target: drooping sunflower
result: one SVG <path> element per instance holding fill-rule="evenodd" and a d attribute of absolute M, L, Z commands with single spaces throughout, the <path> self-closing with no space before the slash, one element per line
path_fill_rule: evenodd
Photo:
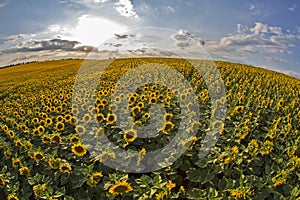
<path fill-rule="evenodd" d="M 20 139 L 18 139 L 14 141 L 15 145 L 15 146 L 20 147 L 20 148 L 24 146 L 24 145 Z"/>
<path fill-rule="evenodd" d="M 133 189 L 130 185 L 130 184 L 124 181 L 125 182 L 118 182 L 112 186 L 110 187 L 109 192 L 110 194 L 115 195 L 126 193 L 127 193 L 133 190 Z"/>
<path fill-rule="evenodd" d="M 84 156 L 86 154 L 87 150 L 85 146 L 86 145 L 80 144 L 82 143 L 78 143 L 72 146 L 72 152 L 77 156 Z"/>
<path fill-rule="evenodd" d="M 14 168 L 15 168 L 21 165 L 21 161 L 20 158 L 15 158 L 14 160 L 13 158 L 12 164 Z"/>
<path fill-rule="evenodd" d="M 62 141 L 62 139 L 59 133 L 55 133 L 55 134 L 51 136 L 51 142 L 61 143 Z"/>
<path fill-rule="evenodd" d="M 87 184 L 91 187 L 96 187 L 96 186 L 99 182 L 103 176 L 102 172 L 96 172 L 92 174 L 87 181 Z"/>
<path fill-rule="evenodd" d="M 79 137 L 78 137 L 74 135 L 69 138 L 71 139 L 69 139 L 71 144 L 76 143 L 80 141 Z"/>
<path fill-rule="evenodd" d="M 133 142 L 137 137 L 137 131 L 133 129 L 128 129 L 130 130 L 126 130 L 124 134 L 124 138 L 127 143 Z"/>
<path fill-rule="evenodd" d="M 62 165 L 61 163 L 59 167 L 60 171 L 60 172 L 65 173 L 70 173 L 72 169 L 72 167 L 67 163 L 62 163 Z"/>
<path fill-rule="evenodd" d="M 43 135 L 41 139 L 42 139 L 42 143 L 46 144 L 46 143 L 50 142 L 51 139 L 50 136 L 46 135 Z"/>
<path fill-rule="evenodd" d="M 21 175 L 29 176 L 30 175 L 30 171 L 28 167 L 24 166 L 23 167 L 19 169 L 20 176 Z"/>
<path fill-rule="evenodd" d="M 166 113 L 164 116 L 165 121 L 169 121 L 173 118 L 173 114 L 171 113 Z"/>
<path fill-rule="evenodd" d="M 33 188 L 34 193 L 35 197 L 39 197 L 43 195 L 46 190 L 46 184 L 37 184 L 39 185 L 34 185 Z"/>

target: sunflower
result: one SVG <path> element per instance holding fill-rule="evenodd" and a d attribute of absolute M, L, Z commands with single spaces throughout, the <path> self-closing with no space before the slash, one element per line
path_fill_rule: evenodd
<path fill-rule="evenodd" d="M 181 143 L 182 147 L 185 149 L 192 150 L 195 144 L 198 139 L 196 136 L 194 136 L 192 137 L 187 139 Z"/>
<path fill-rule="evenodd" d="M 76 133 L 81 134 L 85 134 L 85 130 L 86 131 L 84 126 L 79 125 L 78 127 L 77 125 L 75 129 Z"/>
<path fill-rule="evenodd" d="M 44 154 L 42 152 L 38 151 L 36 152 L 34 152 L 33 157 L 35 161 L 40 161 L 45 159 Z"/>
<path fill-rule="evenodd" d="M 156 97 L 151 97 L 149 101 L 149 104 L 156 104 L 157 102 L 157 101 Z"/>
<path fill-rule="evenodd" d="M 46 184 L 37 184 L 39 185 L 34 185 L 33 187 L 34 195 L 37 197 L 39 197 L 43 195 L 46 190 Z"/>
<path fill-rule="evenodd" d="M 43 135 L 41 139 L 42 139 L 42 143 L 46 144 L 46 143 L 50 142 L 51 139 L 50 136 L 46 135 Z"/>
<path fill-rule="evenodd" d="M 55 134 L 51 136 L 51 142 L 61 143 L 62 141 L 62 139 L 59 133 L 55 133 Z"/>
<path fill-rule="evenodd" d="M 74 135 L 70 137 L 70 141 L 71 145 L 72 143 L 76 143 L 80 141 L 79 137 L 76 136 Z"/>
<path fill-rule="evenodd" d="M 236 106 L 234 110 L 236 113 L 239 113 L 243 111 L 244 107 L 242 106 Z"/>
<path fill-rule="evenodd" d="M 117 120 L 117 116 L 114 114 L 108 114 L 106 120 L 108 124 L 114 124 Z"/>
<path fill-rule="evenodd" d="M 8 196 L 8 200 L 19 200 L 19 198 L 13 194 L 9 194 Z"/>
<path fill-rule="evenodd" d="M 87 151 L 85 146 L 83 144 L 79 143 L 72 146 L 72 151 L 75 155 L 79 156 L 83 156 L 85 155 Z"/>
<path fill-rule="evenodd" d="M 165 121 L 164 127 L 163 125 L 162 131 L 164 134 L 168 134 L 172 129 L 173 131 L 174 125 L 172 122 L 168 121 L 166 123 Z"/>
<path fill-rule="evenodd" d="M 64 121 L 64 117 L 60 115 L 56 117 L 56 121 L 59 122 L 63 122 Z"/>
<path fill-rule="evenodd" d="M 90 114 L 86 113 L 83 117 L 83 119 L 82 119 L 84 123 L 89 123 L 91 121 L 91 117 Z"/>
<path fill-rule="evenodd" d="M 173 114 L 171 113 L 166 113 L 164 116 L 165 121 L 169 121 L 173 118 Z"/>
<path fill-rule="evenodd" d="M 29 176 L 30 175 L 30 171 L 28 167 L 23 167 L 19 169 L 20 176 L 21 175 Z"/>
<path fill-rule="evenodd" d="M 59 167 L 60 171 L 60 172 L 65 173 L 70 173 L 72 169 L 72 167 L 67 163 L 62 163 L 62 165 L 61 163 Z"/>
<path fill-rule="evenodd" d="M 53 125 L 52 124 L 53 122 L 51 118 L 47 118 L 45 119 L 46 125 L 47 126 Z"/>
<path fill-rule="evenodd" d="M 110 187 L 109 192 L 110 194 L 115 195 L 121 194 L 125 192 L 126 193 L 127 193 L 133 190 L 133 189 L 130 185 L 130 184 L 124 181 L 125 182 L 118 182 L 112 186 Z"/>
<path fill-rule="evenodd" d="M 57 159 L 51 158 L 48 160 L 48 166 L 49 164 L 50 168 L 54 169 L 58 169 L 61 161 L 61 158 L 55 158 Z"/>
<path fill-rule="evenodd" d="M 141 109 L 139 106 L 136 106 L 132 108 L 131 111 L 132 115 L 135 116 L 139 113 L 140 113 Z"/>
<path fill-rule="evenodd" d="M 100 114 L 95 115 L 95 120 L 100 123 L 103 121 L 105 117 L 104 116 L 102 113 L 98 113 Z"/>
<path fill-rule="evenodd" d="M 35 125 L 39 123 L 39 119 L 37 118 L 33 118 L 32 120 L 32 124 L 36 124 Z"/>
<path fill-rule="evenodd" d="M 32 134 L 35 136 L 39 136 L 40 134 L 39 129 L 37 128 L 33 130 Z"/>
<path fill-rule="evenodd" d="M 26 143 L 24 145 L 25 149 L 30 149 L 32 147 L 32 143 L 30 141 L 26 141 Z"/>
<path fill-rule="evenodd" d="M 21 140 L 19 139 L 18 139 L 14 141 L 15 145 L 15 146 L 19 147 L 23 147 L 24 146 Z"/>
<path fill-rule="evenodd" d="M 64 117 L 67 122 L 69 122 L 72 117 L 70 114 L 68 114 Z"/>
<path fill-rule="evenodd" d="M 12 164 L 14 168 L 15 168 L 21 165 L 21 161 L 20 158 L 15 158 L 17 159 L 13 159 Z"/>
<path fill-rule="evenodd" d="M 56 130 L 59 131 L 63 131 L 64 129 L 64 123 L 62 122 L 57 122 L 56 125 Z"/>
<path fill-rule="evenodd" d="M 131 130 L 126 130 L 124 134 L 124 138 L 127 143 L 133 142 L 137 137 L 137 131 L 133 129 L 129 129 Z"/>
<path fill-rule="evenodd" d="M 12 140 L 14 138 L 15 134 L 13 130 L 9 130 L 8 129 L 7 134 Z"/>
<path fill-rule="evenodd" d="M 98 184 L 102 177 L 103 177 L 102 172 L 96 172 L 91 175 L 93 176 L 90 176 L 87 182 L 87 183 L 90 187 L 94 187 Z"/>

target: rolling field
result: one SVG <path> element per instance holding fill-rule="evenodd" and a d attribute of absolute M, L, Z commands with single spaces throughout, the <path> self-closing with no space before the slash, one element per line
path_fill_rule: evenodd
<path fill-rule="evenodd" d="M 142 59 L 121 59 L 113 61 L 97 81 L 96 92 L 89 91 L 89 77 L 80 82 L 76 82 L 76 76 L 84 60 L 66 60 L 31 63 L 0 69 L 0 199 L 123 199 L 284 199 L 296 199 L 300 197 L 300 151 L 299 147 L 300 113 L 299 105 L 300 89 L 300 80 L 268 70 L 235 63 L 215 61 L 224 84 L 225 96 L 212 103 L 208 83 L 218 94 L 221 89 L 215 86 L 214 75 L 208 70 L 203 72 L 212 79 L 206 80 L 194 67 L 182 59 L 146 58 Z M 143 79 L 146 75 L 139 71 L 134 78 L 130 77 L 123 86 L 117 82 L 129 71 L 140 65 L 152 62 L 167 66 L 179 72 L 189 83 L 192 88 L 181 91 L 173 75 L 166 72 L 165 82 L 170 84 L 170 88 L 162 84 L 148 83 L 136 88 L 130 93 L 122 93 L 135 79 Z M 141 167 L 148 153 L 164 147 L 173 139 L 181 129 L 184 133 L 182 141 L 177 141 L 186 151 L 176 159 L 172 163 L 154 171 L 149 170 L 144 173 L 125 172 L 121 170 L 132 162 Z M 127 159 L 125 163 L 120 163 L 119 170 L 106 165 L 109 160 L 118 160 L 118 156 L 110 145 L 103 145 L 99 155 L 95 144 L 100 145 L 103 138 L 108 138 L 110 142 L 124 150 L 137 152 L 136 160 Z M 218 130 L 216 144 L 211 147 L 209 154 L 202 158 L 198 157 L 206 132 L 212 129 Z M 140 127 L 146 126 L 155 122 L 157 131 L 151 138 L 141 137 Z M 214 103 L 226 107 L 225 120 L 210 120 L 217 110 L 212 109 Z M 199 115 L 199 120 L 193 123 L 191 115 L 184 115 L 183 109 L 192 114 L 194 103 L 198 106 L 199 112 L 192 115 Z M 124 112 L 133 120 L 132 126 L 117 122 L 125 121 L 117 114 Z M 91 66 L 96 63 L 100 68 L 111 61 L 90 62 Z M 163 165 L 164 159 L 153 163 L 146 162 L 148 166 Z M 194 61 L 198 66 L 207 66 L 210 61 Z M 185 99 L 193 100 L 183 108 L 181 102 Z M 187 120 L 188 126 L 180 128 L 182 119 Z M 176 150 L 168 149 L 171 155 L 177 154 Z M 161 115 L 158 108 L 164 108 L 165 112 Z M 113 94 L 116 88 L 120 90 L 117 96 Z M 149 70 L 159 77 L 160 72 Z M 129 102 L 124 107 L 121 102 Z"/>

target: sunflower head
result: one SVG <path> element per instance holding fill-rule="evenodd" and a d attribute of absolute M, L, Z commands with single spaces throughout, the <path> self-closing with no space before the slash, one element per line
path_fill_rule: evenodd
<path fill-rule="evenodd" d="M 87 184 L 92 187 L 96 187 L 96 186 L 100 181 L 102 177 L 103 177 L 102 172 L 96 172 L 92 174 L 87 181 Z"/>
<path fill-rule="evenodd" d="M 14 168 L 15 166 L 15 168 L 21 165 L 21 161 L 20 158 L 15 158 L 17 159 L 13 159 L 12 164 Z"/>
<path fill-rule="evenodd" d="M 125 130 L 124 137 L 125 141 L 128 143 L 133 142 L 137 137 L 137 131 L 133 129 L 131 129 L 126 131 Z"/>
<path fill-rule="evenodd" d="M 59 133 L 54 133 L 56 134 L 52 135 L 50 140 L 52 140 L 50 141 L 54 143 L 58 143 L 62 142 L 62 139 Z"/>
<path fill-rule="evenodd" d="M 114 124 L 117 120 L 117 116 L 114 114 L 108 114 L 106 120 L 108 124 Z"/>
<path fill-rule="evenodd" d="M 165 121 L 164 127 L 163 125 L 162 132 L 165 134 L 167 134 L 174 129 L 174 124 L 172 122 L 168 121 L 166 123 Z"/>
<path fill-rule="evenodd" d="M 70 173 L 72 169 L 72 167 L 67 163 L 62 163 L 62 165 L 61 163 L 59 167 L 60 171 L 60 172 L 65 173 Z"/>
<path fill-rule="evenodd" d="M 113 195 L 117 195 L 125 193 L 127 193 L 133 190 L 133 189 L 130 185 L 129 183 L 125 182 L 117 182 L 117 183 L 110 187 L 109 192 L 109 193 Z"/>
<path fill-rule="evenodd" d="M 39 161 L 41 161 L 45 159 L 44 154 L 42 152 L 38 151 L 36 152 L 34 152 L 33 157 L 34 160 L 38 162 Z"/>
<path fill-rule="evenodd" d="M 56 130 L 59 131 L 63 131 L 64 129 L 64 123 L 60 121 L 56 123 Z"/>
<path fill-rule="evenodd" d="M 83 156 L 87 153 L 87 149 L 86 148 L 83 144 L 79 143 L 72 146 L 72 152 L 77 156 Z"/>
<path fill-rule="evenodd" d="M 30 176 L 28 175 L 30 175 L 30 171 L 29 168 L 24 166 L 25 167 L 20 168 L 19 171 L 20 175 Z"/>

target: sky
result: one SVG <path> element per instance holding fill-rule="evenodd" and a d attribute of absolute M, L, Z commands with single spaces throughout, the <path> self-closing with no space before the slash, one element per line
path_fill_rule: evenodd
<path fill-rule="evenodd" d="M 130 56 L 151 56 L 156 55 L 190 57 L 204 59 L 224 60 L 248 64 L 273 70 L 291 75 L 300 78 L 300 2 L 296 0 L 266 0 L 262 1 L 218 0 L 213 1 L 203 0 L 105 0 L 0 0 L 0 67 L 21 62 L 70 58 L 86 58 L 92 56 L 105 59 L 123 55 Z"/>

